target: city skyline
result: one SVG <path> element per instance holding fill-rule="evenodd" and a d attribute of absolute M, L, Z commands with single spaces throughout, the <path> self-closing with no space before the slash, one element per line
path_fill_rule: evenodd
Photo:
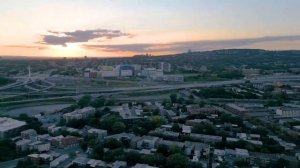
<path fill-rule="evenodd" d="M 61 56 L 65 57 L 88 56 L 110 57 L 115 56 L 131 56 L 137 54 L 151 53 L 155 55 L 185 52 L 189 50 L 200 51 L 233 48 L 252 48 L 272 50 L 281 50 L 300 49 L 300 24 L 297 20 L 300 14 L 297 8 L 300 2 L 293 0 L 282 1 L 278 0 L 267 0 L 262 2 L 257 0 L 250 1 L 246 0 L 239 1 L 235 0 L 217 1 L 218 0 L 206 1 L 192 0 L 188 2 L 177 0 L 152 1 L 148 0 L 142 1 L 138 0 L 114 1 L 106 0 L 85 2 L 81 0 L 73 1 L 43 1 L 30 0 L 26 1 L 18 1 L 0 2 L 0 17 L 1 21 L 0 44 L 0 55 L 23 56 L 49 56 L 56 57 Z"/>

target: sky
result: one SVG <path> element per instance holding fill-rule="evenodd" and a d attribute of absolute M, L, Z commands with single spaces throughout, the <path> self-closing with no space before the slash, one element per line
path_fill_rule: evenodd
<path fill-rule="evenodd" d="M 254 48 L 272 50 L 300 50 L 300 0 L 294 0 L 87 0 L 10 0 L 8 1 L 0 1 L 0 55 L 11 56 L 21 56 L 80 57 L 84 56 L 95 57 L 129 56 L 148 53 L 155 55 L 186 52 L 190 49 L 194 51 L 201 51 L 232 48 Z"/>

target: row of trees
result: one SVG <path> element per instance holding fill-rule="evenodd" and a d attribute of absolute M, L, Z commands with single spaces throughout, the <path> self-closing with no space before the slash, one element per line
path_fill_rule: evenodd
<path fill-rule="evenodd" d="M 201 89 L 201 90 L 197 92 L 195 90 L 194 94 L 199 97 L 204 98 L 229 98 L 246 99 L 254 99 L 258 98 L 257 95 L 254 94 L 250 92 L 245 92 L 237 94 L 231 91 L 228 91 L 221 87 L 216 87 L 214 88 L 207 88 Z"/>
<path fill-rule="evenodd" d="M 107 104 L 112 102 L 108 100 L 107 102 L 106 99 L 101 97 L 97 98 L 93 100 L 92 101 L 92 97 L 90 95 L 86 95 L 82 97 L 81 98 L 78 102 L 79 103 L 77 103 L 80 108 L 87 107 L 87 106 L 91 106 L 95 108 L 103 107 L 105 104 L 105 103 Z"/>

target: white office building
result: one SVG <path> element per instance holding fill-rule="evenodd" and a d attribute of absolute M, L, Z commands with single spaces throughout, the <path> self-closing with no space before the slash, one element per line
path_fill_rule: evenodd
<path fill-rule="evenodd" d="M 159 70 L 160 69 L 164 72 L 171 72 L 171 64 L 166 62 L 160 62 L 159 66 Z"/>

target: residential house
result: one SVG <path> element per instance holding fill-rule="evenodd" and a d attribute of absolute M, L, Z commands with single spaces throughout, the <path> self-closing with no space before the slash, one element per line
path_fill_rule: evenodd
<path fill-rule="evenodd" d="M 137 143 L 137 148 L 140 149 L 154 149 L 157 145 L 157 143 L 159 139 L 158 137 L 148 136 L 143 136 Z"/>
<path fill-rule="evenodd" d="M 38 135 L 36 131 L 33 129 L 27 129 L 29 130 L 25 130 L 21 132 L 21 138 L 24 139 L 32 139 L 30 140 L 36 139 L 37 134 Z"/>

